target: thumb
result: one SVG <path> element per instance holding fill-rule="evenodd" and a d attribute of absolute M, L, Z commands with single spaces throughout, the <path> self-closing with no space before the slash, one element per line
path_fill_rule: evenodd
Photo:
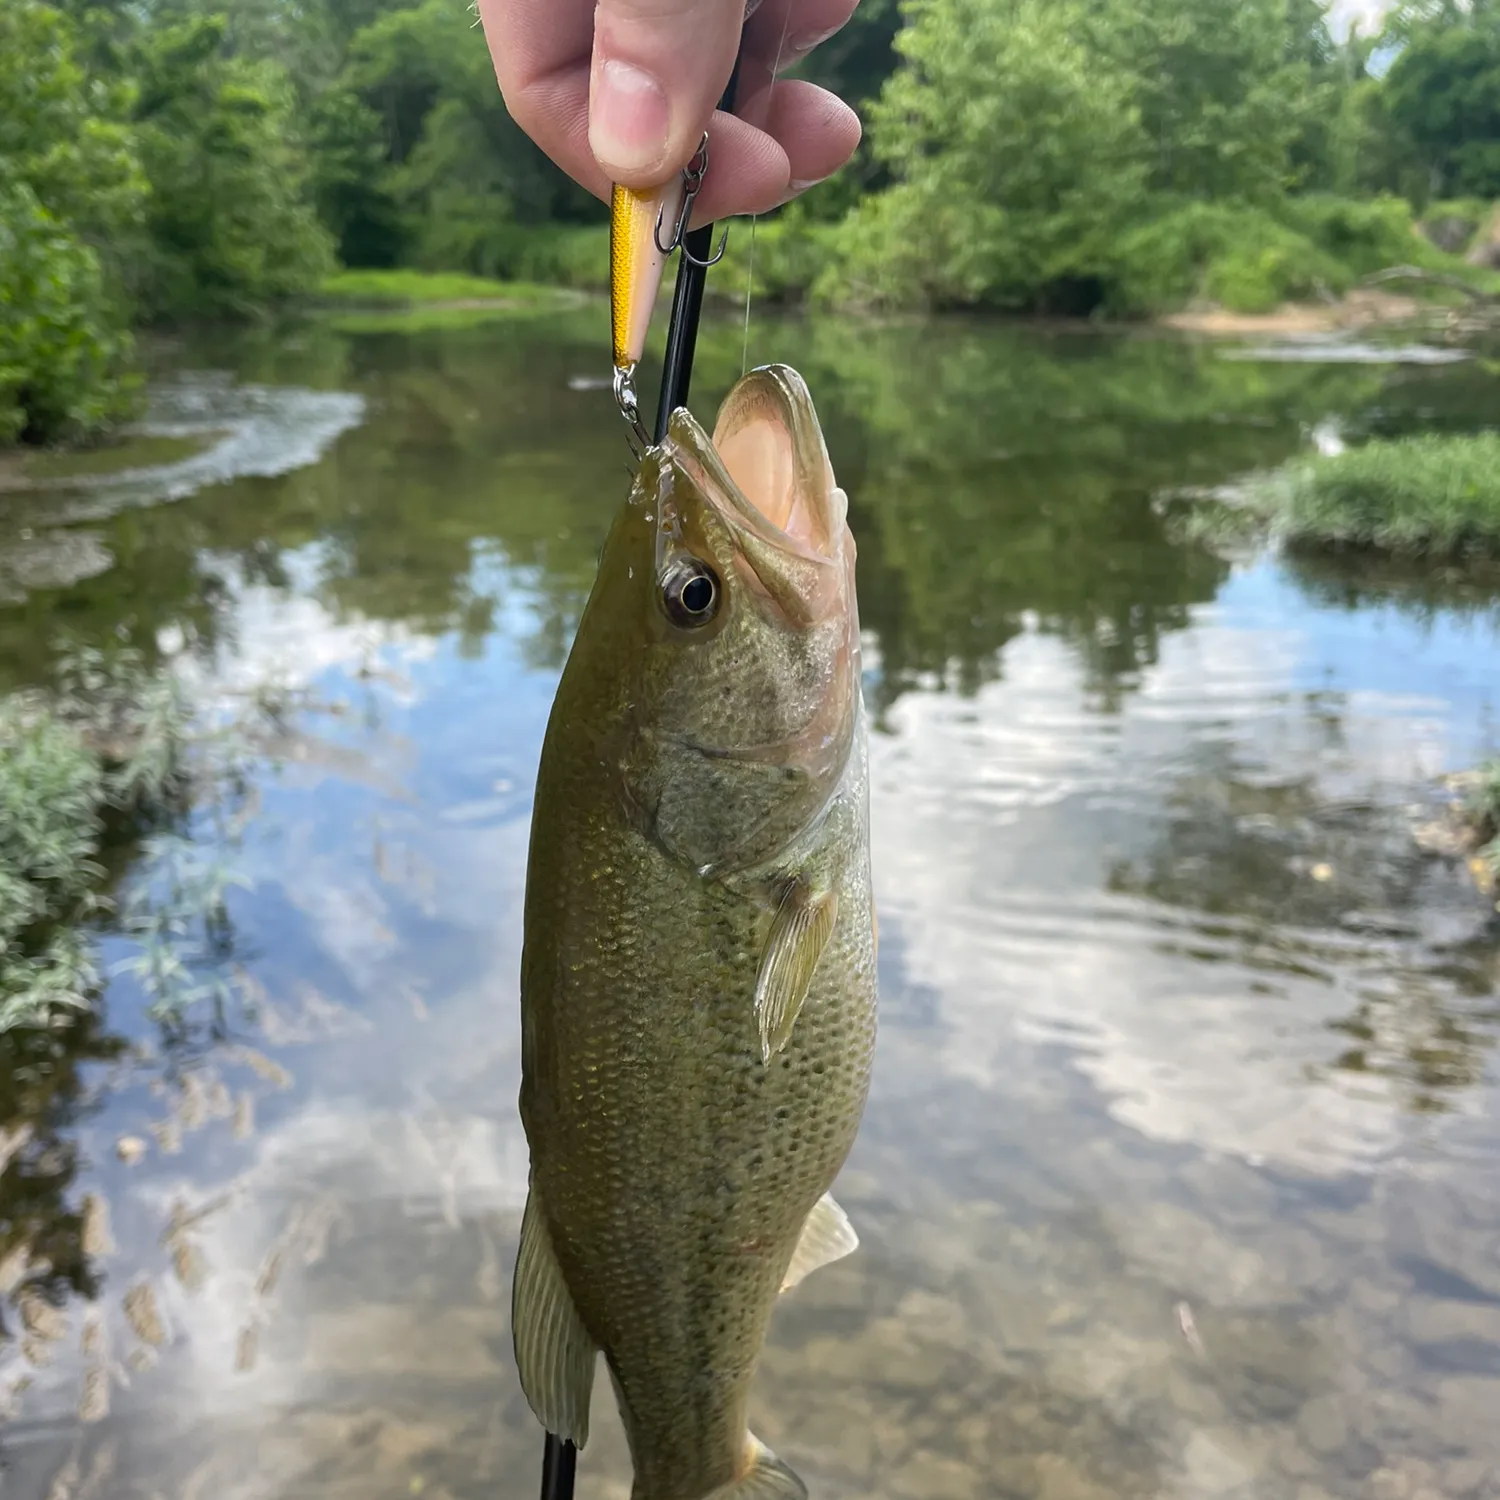
<path fill-rule="evenodd" d="M 596 12 L 589 109 L 589 141 L 595 157 L 611 180 L 639 190 L 657 185 L 688 165 L 732 72 L 747 8 L 743 0 L 599 0 Z"/>

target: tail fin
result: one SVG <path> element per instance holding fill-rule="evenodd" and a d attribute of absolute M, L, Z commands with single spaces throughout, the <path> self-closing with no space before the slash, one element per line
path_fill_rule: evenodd
<path fill-rule="evenodd" d="M 796 1474 L 784 1464 L 762 1443 L 752 1436 L 751 1442 L 755 1450 L 755 1458 L 751 1469 L 743 1478 L 713 1491 L 705 1500 L 808 1500 L 808 1491 Z"/>

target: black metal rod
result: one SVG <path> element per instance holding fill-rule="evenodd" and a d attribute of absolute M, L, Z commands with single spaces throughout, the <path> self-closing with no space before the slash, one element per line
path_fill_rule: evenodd
<path fill-rule="evenodd" d="M 562 1441 L 550 1432 L 546 1434 L 541 1489 L 541 1500 L 573 1500 L 577 1461 L 577 1449 L 571 1441 Z"/>
<path fill-rule="evenodd" d="M 653 441 L 659 444 L 665 437 L 671 412 L 687 404 L 706 280 L 707 263 L 713 252 L 713 224 L 706 225 L 686 235 L 677 275 L 668 326 L 664 366 Z M 545 1440 L 540 1500 L 573 1500 L 577 1465 L 577 1447 L 547 1432 Z M 729 114 L 734 108 L 740 66 L 738 56 L 718 109 Z"/>
<path fill-rule="evenodd" d="M 671 412 L 687 404 L 706 281 L 707 264 L 713 252 L 714 224 L 708 224 L 686 234 L 680 258 L 667 330 L 663 372 L 653 440 L 658 445 L 665 439 Z M 721 112 L 732 113 L 737 89 L 740 63 L 738 58 L 718 107 Z"/>

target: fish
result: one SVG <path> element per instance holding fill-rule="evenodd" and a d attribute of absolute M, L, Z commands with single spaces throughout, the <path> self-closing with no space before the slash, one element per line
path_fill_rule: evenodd
<path fill-rule="evenodd" d="M 748 1397 L 778 1295 L 858 1247 L 857 1233 L 830 1191 L 856 1139 L 870 1086 L 877 1029 L 876 934 L 870 858 L 867 737 L 855 578 L 856 546 L 809 391 L 794 369 L 774 364 L 746 373 L 723 400 L 711 437 L 685 407 L 672 412 L 664 441 L 648 449 L 608 535 L 545 730 L 536 784 L 523 915 L 520 1114 L 530 1150 L 529 1185 L 512 1288 L 513 1343 L 523 1391 L 537 1419 L 557 1437 L 586 1445 L 597 1356 L 603 1354 L 633 1458 L 633 1500 L 802 1500 L 806 1487 L 748 1428 Z"/>

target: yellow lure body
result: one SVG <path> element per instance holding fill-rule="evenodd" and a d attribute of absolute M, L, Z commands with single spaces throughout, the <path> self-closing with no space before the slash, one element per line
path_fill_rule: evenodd
<path fill-rule="evenodd" d="M 676 174 L 668 183 L 643 193 L 615 184 L 611 199 L 610 280 L 613 366 L 619 370 L 631 371 L 642 356 L 668 256 L 661 243 L 671 245 L 686 190 L 681 174 Z"/>

